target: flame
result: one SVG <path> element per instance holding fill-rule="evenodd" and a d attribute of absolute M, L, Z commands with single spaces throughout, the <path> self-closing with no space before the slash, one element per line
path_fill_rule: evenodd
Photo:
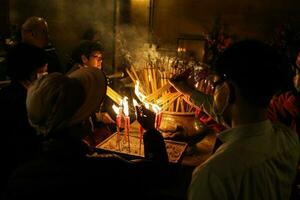
<path fill-rule="evenodd" d="M 125 116 L 129 116 L 128 102 L 128 98 L 129 97 L 125 96 L 122 101 L 122 103 L 124 110 L 123 109 Z"/>
<path fill-rule="evenodd" d="M 155 113 L 157 113 L 161 111 L 161 108 L 157 105 L 152 103 L 148 103 L 146 100 L 145 102 L 146 96 L 140 92 L 139 91 L 139 83 L 140 82 L 136 81 L 135 89 L 135 93 L 139 100 L 145 105 L 146 109 L 150 109 L 150 104 L 152 109 Z M 139 104 L 137 102 L 134 98 L 133 100 L 133 105 L 135 106 Z"/>
<path fill-rule="evenodd" d="M 149 103 L 146 102 L 144 103 L 147 110 L 148 109 L 150 108 Z"/>
<path fill-rule="evenodd" d="M 158 105 L 154 104 L 151 104 L 152 108 L 152 110 L 156 113 L 160 112 L 161 110 L 161 109 Z"/>
<path fill-rule="evenodd" d="M 138 102 L 133 98 L 133 105 L 134 107 L 139 106 Z"/>
<path fill-rule="evenodd" d="M 119 114 L 119 107 L 117 107 L 114 103 L 112 107 L 113 109 L 113 111 L 117 114 Z"/>
<path fill-rule="evenodd" d="M 140 92 L 139 91 L 139 81 L 136 81 L 135 88 L 135 93 L 138 98 L 141 102 L 145 102 L 144 101 L 146 97 L 145 95 Z"/>

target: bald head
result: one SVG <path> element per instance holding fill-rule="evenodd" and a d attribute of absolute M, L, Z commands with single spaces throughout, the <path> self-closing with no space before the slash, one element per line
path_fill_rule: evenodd
<path fill-rule="evenodd" d="M 44 18 L 34 16 L 27 19 L 22 26 L 22 41 L 25 43 L 30 44 L 36 46 L 40 48 L 44 48 L 47 45 L 48 41 L 48 27 L 47 23 Z"/>

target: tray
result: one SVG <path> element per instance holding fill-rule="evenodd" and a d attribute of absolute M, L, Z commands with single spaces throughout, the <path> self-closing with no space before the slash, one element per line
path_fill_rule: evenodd
<path fill-rule="evenodd" d="M 119 138 L 119 142 L 117 142 L 117 134 L 115 133 L 109 137 L 103 141 L 103 142 L 96 146 L 96 148 L 123 155 L 128 155 L 133 157 L 144 158 L 144 147 L 143 142 L 142 140 L 140 144 L 140 140 L 139 137 L 133 135 L 129 135 L 130 146 L 129 148 L 128 139 L 121 133 Z M 165 140 L 164 139 L 168 155 L 169 161 L 169 162 L 176 163 L 180 161 L 187 146 L 187 144 L 188 143 L 169 140 Z"/>

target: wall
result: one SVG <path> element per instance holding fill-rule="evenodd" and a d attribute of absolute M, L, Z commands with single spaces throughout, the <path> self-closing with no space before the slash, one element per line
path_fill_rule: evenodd
<path fill-rule="evenodd" d="M 200 0 L 78 0 L 74 1 L 64 0 L 37 0 L 33 1 L 23 0 L 9 0 L 10 12 L 10 23 L 20 25 L 29 16 L 36 15 L 45 17 L 48 20 L 51 38 L 63 62 L 66 62 L 68 55 L 73 47 L 77 44 L 84 31 L 90 27 L 94 27 L 100 31 L 98 37 L 102 40 L 106 50 L 104 63 L 105 67 L 108 71 L 113 71 L 125 64 L 119 58 L 125 54 L 120 49 L 138 50 L 141 45 L 148 42 L 154 42 L 160 45 L 160 48 L 170 48 L 176 51 L 178 38 L 195 37 L 206 35 L 211 31 L 216 17 L 221 16 L 222 23 L 225 25 L 229 33 L 234 34 L 241 38 L 250 37 L 254 37 L 269 40 L 274 34 L 276 26 L 285 21 L 288 17 L 292 17 L 297 24 L 300 24 L 300 13 L 298 9 L 300 5 L 300 1 L 296 0 L 262 0 L 258 1 L 248 0 L 212 0 L 208 1 Z M 124 46 L 117 43 L 120 38 L 115 37 L 115 33 L 122 33 L 125 40 Z M 149 36 L 149 30 L 154 31 Z M 152 1 L 154 7 L 150 6 Z M 149 12 L 151 7 L 153 13 Z"/>
<path fill-rule="evenodd" d="M 66 64 L 71 51 L 80 40 L 84 32 L 91 27 L 98 31 L 97 37 L 103 44 L 105 49 L 104 62 L 104 66 L 108 72 L 112 71 L 113 59 L 113 42 L 114 34 L 113 30 L 114 24 L 114 0 L 78 0 L 74 1 L 64 0 L 37 0 L 33 1 L 23 0 L 10 0 L 10 23 L 20 26 L 28 16 L 39 16 L 43 17 L 48 21 L 50 38 L 57 50 L 57 52 L 63 64 Z"/>
<path fill-rule="evenodd" d="M 226 0 L 228 1 L 216 0 L 205 1 L 203 0 L 187 0 L 183 1 L 177 0 L 155 0 L 154 24 L 153 26 L 155 34 L 155 37 L 159 38 L 163 43 L 175 43 L 178 37 L 182 35 L 196 35 L 207 34 L 212 28 L 214 20 L 217 16 L 222 16 L 222 22 L 227 26 L 228 31 L 243 38 L 250 37 L 254 37 L 264 39 L 268 39 L 274 32 L 275 27 L 291 16 L 296 19 L 298 24 L 300 21 L 300 13 L 298 9 L 300 5 L 300 1 L 294 0 L 262 0 L 258 1 L 248 0 Z"/>
<path fill-rule="evenodd" d="M 9 0 L 1 0 L 0 3 L 0 34 L 1 37 L 6 38 L 9 34 Z"/>

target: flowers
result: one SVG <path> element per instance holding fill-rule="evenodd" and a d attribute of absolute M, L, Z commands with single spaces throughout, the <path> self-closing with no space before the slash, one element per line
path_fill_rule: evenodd
<path fill-rule="evenodd" d="M 235 36 L 227 33 L 226 26 L 221 22 L 221 18 L 219 15 L 215 20 L 212 30 L 205 38 L 206 40 L 205 48 L 204 63 L 205 63 L 209 65 L 213 65 L 216 60 L 221 53 L 234 42 L 235 38 Z"/>

